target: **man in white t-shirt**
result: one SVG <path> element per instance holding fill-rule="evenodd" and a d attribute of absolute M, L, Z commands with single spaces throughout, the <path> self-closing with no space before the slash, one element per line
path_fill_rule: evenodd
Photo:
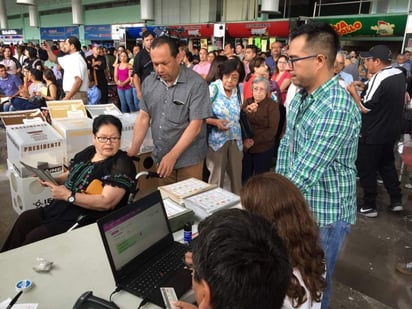
<path fill-rule="evenodd" d="M 88 77 L 87 64 L 85 59 L 81 52 L 81 45 L 79 39 L 74 36 L 70 36 L 63 42 L 62 50 L 66 55 L 58 57 L 53 53 L 48 43 L 43 41 L 42 48 L 46 50 L 50 61 L 58 63 L 64 69 L 63 82 L 63 89 L 65 93 L 63 100 L 80 99 L 87 105 Z"/>

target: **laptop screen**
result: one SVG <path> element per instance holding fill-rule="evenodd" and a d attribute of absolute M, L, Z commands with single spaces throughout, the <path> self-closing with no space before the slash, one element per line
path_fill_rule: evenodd
<path fill-rule="evenodd" d="M 115 269 L 118 270 L 139 255 L 165 237 L 169 234 L 167 219 L 164 212 L 162 202 L 160 201 L 149 207 L 140 207 L 127 207 L 131 211 L 120 216 L 116 216 L 111 220 L 105 220 L 102 228 L 110 251 Z"/>

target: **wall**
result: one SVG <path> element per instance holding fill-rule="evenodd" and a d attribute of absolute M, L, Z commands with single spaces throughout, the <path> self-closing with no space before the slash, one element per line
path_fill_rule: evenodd
<path fill-rule="evenodd" d="M 206 23 L 215 21 L 217 0 L 155 0 L 155 24 L 162 25 L 168 25 L 198 23 Z"/>
<path fill-rule="evenodd" d="M 85 12 L 84 22 L 89 25 L 110 24 L 131 23 L 140 22 L 140 8 L 138 4 L 130 6 L 107 9 L 102 9 Z M 29 21 L 28 17 L 21 17 L 13 19 L 9 19 L 8 23 L 9 29 L 19 29 L 23 28 L 23 32 L 25 41 L 40 40 L 40 30 L 41 29 L 29 26 Z M 40 27 L 53 27 L 72 26 L 72 16 L 71 12 L 66 13 L 49 15 L 41 15 L 39 23 Z M 84 41 L 84 32 L 83 25 L 79 27 L 80 41 Z"/>

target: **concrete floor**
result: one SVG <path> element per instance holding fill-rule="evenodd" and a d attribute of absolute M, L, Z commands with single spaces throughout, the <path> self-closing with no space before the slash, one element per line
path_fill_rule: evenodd
<path fill-rule="evenodd" d="M 335 309 L 342 308 L 361 309 L 380 309 L 391 308 L 408 309 L 412 308 L 412 276 L 401 275 L 394 270 L 395 263 L 401 261 L 412 261 L 412 190 L 404 190 L 404 200 L 405 210 L 399 214 L 392 214 L 387 211 L 388 198 L 381 184 L 378 202 L 380 210 L 378 218 L 369 219 L 359 216 L 357 222 L 354 226 L 344 245 L 333 276 L 333 287 L 330 308 Z M 0 129 L 0 184 L 0 245 L 2 244 L 17 216 L 12 207 L 9 184 L 5 169 L 6 146 L 4 129 Z M 6 296 L 0 294 L 0 300 Z"/>

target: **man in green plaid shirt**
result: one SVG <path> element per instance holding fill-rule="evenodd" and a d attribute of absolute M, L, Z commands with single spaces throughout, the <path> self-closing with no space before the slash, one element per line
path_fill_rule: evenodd
<path fill-rule="evenodd" d="M 290 42 L 288 68 L 292 76 L 292 82 L 301 89 L 292 101 L 288 110 L 286 132 L 279 147 L 276 171 L 287 177 L 296 184 L 305 197 L 320 228 L 321 243 L 325 253 L 327 271 L 326 276 L 327 287 L 322 300 L 322 308 L 328 308 L 332 272 L 336 262 L 340 248 L 344 240 L 356 218 L 356 163 L 358 139 L 361 122 L 361 114 L 349 93 L 339 85 L 338 76 L 334 76 L 334 62 L 339 44 L 339 37 L 330 25 L 322 23 L 304 24 L 291 32 Z"/>

